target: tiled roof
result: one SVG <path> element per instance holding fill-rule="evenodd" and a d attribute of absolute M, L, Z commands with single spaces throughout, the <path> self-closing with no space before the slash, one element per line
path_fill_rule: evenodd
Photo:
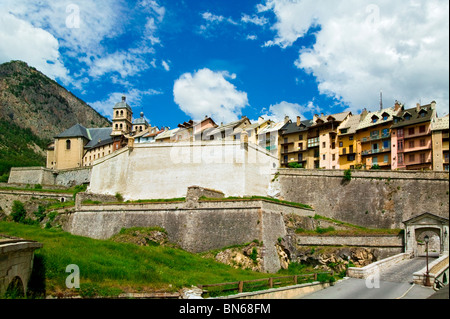
<path fill-rule="evenodd" d="M 168 138 L 172 137 L 173 135 L 177 133 L 180 129 L 181 128 L 177 128 L 175 129 L 166 131 L 160 134 L 156 137 L 156 140 Z"/>
<path fill-rule="evenodd" d="M 446 117 L 437 118 L 432 121 L 431 128 L 434 131 L 445 130 L 449 130 L 449 115 L 444 116 Z"/>
<path fill-rule="evenodd" d="M 342 123 L 339 127 L 339 130 L 346 129 L 347 129 L 347 133 L 343 133 L 339 134 L 342 135 L 355 134 L 358 127 L 361 119 L 361 115 L 360 114 L 358 115 L 353 115 L 351 116 L 343 122 Z"/>
<path fill-rule="evenodd" d="M 90 128 L 92 129 L 87 129 L 89 133 L 90 137 L 90 141 L 85 147 L 85 149 L 92 149 L 106 145 L 111 144 L 113 141 L 111 137 L 112 129 L 113 128 Z"/>
<path fill-rule="evenodd" d="M 209 136 L 218 134 L 224 131 L 228 131 L 229 130 L 234 132 L 234 129 L 240 125 L 241 124 L 248 120 L 246 117 L 243 118 L 237 121 L 231 122 L 226 124 L 222 124 L 218 127 L 213 129 L 209 129 L 205 130 L 206 134 L 206 136 Z"/>
<path fill-rule="evenodd" d="M 273 132 L 278 132 L 285 124 L 284 122 L 280 122 L 278 123 L 273 123 L 267 126 L 259 132 L 260 136 L 262 134 L 265 134 Z"/>
<path fill-rule="evenodd" d="M 394 118 L 394 125 L 393 123 L 392 128 L 398 128 L 411 125 L 420 123 L 429 122 L 432 118 L 436 111 L 432 109 L 431 105 L 425 105 L 427 106 L 422 106 L 418 109 L 418 107 L 400 111 Z M 408 114 L 412 117 L 407 121 L 404 116 Z M 422 112 L 426 112 L 424 117 L 419 116 Z"/>
<path fill-rule="evenodd" d="M 291 134 L 301 132 L 307 131 L 312 125 L 314 123 L 310 120 L 304 120 L 303 122 L 302 120 L 300 126 L 297 126 L 297 122 L 293 123 L 291 121 L 285 124 L 281 129 L 283 135 Z"/>
<path fill-rule="evenodd" d="M 83 137 L 89 140 L 91 139 L 87 130 L 85 127 L 79 124 L 77 124 L 73 126 L 55 137 L 56 138 L 68 138 L 79 137 Z"/>
<path fill-rule="evenodd" d="M 374 112 L 369 112 L 361 121 L 358 126 L 357 130 L 359 130 L 375 126 L 393 121 L 393 116 L 397 114 L 402 110 L 395 111 L 395 107 L 391 107 L 391 108 L 384 109 Z M 378 119 L 376 123 L 373 123 L 373 118 L 374 116 L 378 117 L 379 121 Z M 385 112 L 388 116 L 386 120 L 383 119 L 383 115 Z"/>

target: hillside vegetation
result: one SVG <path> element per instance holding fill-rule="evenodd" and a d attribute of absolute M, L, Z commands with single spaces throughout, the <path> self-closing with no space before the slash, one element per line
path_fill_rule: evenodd
<path fill-rule="evenodd" d="M 34 68 L 21 61 L 14 61 L 0 65 L 0 174 L 4 179 L 10 167 L 37 166 L 45 165 L 45 151 L 48 144 L 58 134 L 78 123 L 86 127 L 108 127 L 110 122 L 91 107 L 53 80 L 49 78 Z"/>
<path fill-rule="evenodd" d="M 72 235 L 63 231 L 55 229 L 42 229 L 38 226 L 32 226 L 9 222 L 0 222 L 0 234 L 34 240 L 43 243 L 43 247 L 35 252 L 35 271 L 29 287 L 36 297 L 41 297 L 45 294 L 56 296 L 68 296 L 72 293 L 86 297 L 99 296 L 116 296 L 123 292 L 176 291 L 183 287 L 190 287 L 194 285 L 219 283 L 240 280 L 249 280 L 268 277 L 272 275 L 237 269 L 180 249 L 156 245 L 140 246 L 134 244 L 115 242 L 108 240 L 97 240 Z M 80 269 L 81 290 L 76 291 L 65 288 L 65 280 L 68 275 L 65 271 L 67 266 L 75 263 Z"/>

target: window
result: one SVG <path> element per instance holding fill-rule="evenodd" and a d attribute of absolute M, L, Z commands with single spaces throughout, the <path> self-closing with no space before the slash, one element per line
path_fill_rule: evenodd
<path fill-rule="evenodd" d="M 70 150 L 71 148 L 71 142 L 72 141 L 68 140 L 66 142 L 66 150 Z"/>
<path fill-rule="evenodd" d="M 404 149 L 404 145 L 403 141 L 398 141 L 398 151 L 403 151 Z"/>
<path fill-rule="evenodd" d="M 326 154 L 323 154 L 323 160 L 326 160 Z"/>
<path fill-rule="evenodd" d="M 385 128 L 387 129 L 383 129 L 382 132 L 382 136 L 384 137 L 388 137 L 389 135 L 389 129 Z"/>
<path fill-rule="evenodd" d="M 350 154 L 354 153 L 354 149 L 353 145 L 350 145 L 349 148 L 349 153 L 352 153 Z"/>
<path fill-rule="evenodd" d="M 371 138 L 377 138 L 379 135 L 379 131 L 378 130 L 376 131 L 372 131 L 370 134 Z"/>
<path fill-rule="evenodd" d="M 354 139 L 354 136 L 350 136 L 349 139 L 351 141 L 355 140 Z"/>
<path fill-rule="evenodd" d="M 409 162 L 414 162 L 415 160 L 415 155 L 414 154 L 410 154 L 409 157 Z"/>
<path fill-rule="evenodd" d="M 424 153 L 420 154 L 420 159 L 421 163 L 425 163 L 426 161 L 426 155 L 427 154 Z"/>
<path fill-rule="evenodd" d="M 403 154 L 398 154 L 398 164 L 403 164 Z"/>
<path fill-rule="evenodd" d="M 398 129 L 398 137 L 404 137 L 404 130 L 402 129 Z"/>
<path fill-rule="evenodd" d="M 319 150 L 315 150 L 314 155 L 315 158 L 319 158 L 320 157 Z"/>
<path fill-rule="evenodd" d="M 314 138 L 308 139 L 308 148 L 311 148 L 319 146 L 319 138 L 317 137 L 318 138 Z"/>
<path fill-rule="evenodd" d="M 298 157 L 298 162 L 302 162 L 303 160 L 303 154 L 299 154 Z"/>
<path fill-rule="evenodd" d="M 341 134 L 346 134 L 348 131 L 348 129 L 341 129 Z"/>
<path fill-rule="evenodd" d="M 411 115 L 409 114 L 407 114 L 404 116 L 405 120 L 409 121 L 411 119 Z"/>
<path fill-rule="evenodd" d="M 426 128 L 424 125 L 419 127 L 419 132 L 421 133 L 425 133 L 426 132 Z"/>
<path fill-rule="evenodd" d="M 336 155 L 334 154 L 332 154 L 332 161 L 335 161 L 336 159 Z"/>
<path fill-rule="evenodd" d="M 384 163 L 389 163 L 389 157 L 390 156 L 386 155 L 384 157 Z"/>
<path fill-rule="evenodd" d="M 378 164 L 378 157 L 374 157 L 372 158 L 372 162 L 375 166 L 375 164 Z"/>
<path fill-rule="evenodd" d="M 372 123 L 377 123 L 378 119 L 378 117 L 374 116 L 372 119 Z"/>
<path fill-rule="evenodd" d="M 342 148 L 343 146 L 343 142 L 339 142 L 339 147 Z"/>
<path fill-rule="evenodd" d="M 415 142 L 413 141 L 409 141 L 409 148 L 414 148 L 415 146 Z"/>
<path fill-rule="evenodd" d="M 326 142 L 323 142 L 323 148 L 326 148 Z"/>
<path fill-rule="evenodd" d="M 409 136 L 410 135 L 414 135 L 415 133 L 415 129 L 413 128 L 409 128 L 408 131 Z"/>
<path fill-rule="evenodd" d="M 299 143 L 298 146 L 299 150 L 303 150 L 303 143 Z"/>
<path fill-rule="evenodd" d="M 420 142 L 420 146 L 422 147 L 426 146 L 426 140 L 425 139 L 421 139 Z"/>
<path fill-rule="evenodd" d="M 288 162 L 288 156 L 284 156 L 284 163 L 287 164 Z"/>
<path fill-rule="evenodd" d="M 373 144 L 372 146 L 372 150 L 378 150 L 378 144 Z"/>
<path fill-rule="evenodd" d="M 352 155 L 348 155 L 347 157 L 347 161 L 354 161 L 355 159 L 355 155 L 354 154 Z"/>
<path fill-rule="evenodd" d="M 426 116 L 426 112 L 422 112 L 418 115 L 422 118 L 424 118 Z"/>
<path fill-rule="evenodd" d="M 284 144 L 287 144 L 288 143 L 288 139 L 286 138 L 284 138 Z"/>
<path fill-rule="evenodd" d="M 303 140 L 303 135 L 299 135 L 299 140 Z"/>
<path fill-rule="evenodd" d="M 384 141 L 383 144 L 383 148 L 385 149 L 389 149 L 390 147 L 390 141 Z"/>
<path fill-rule="evenodd" d="M 383 113 L 383 119 L 384 121 L 388 120 L 389 116 L 389 115 L 385 113 L 384 115 Z"/>

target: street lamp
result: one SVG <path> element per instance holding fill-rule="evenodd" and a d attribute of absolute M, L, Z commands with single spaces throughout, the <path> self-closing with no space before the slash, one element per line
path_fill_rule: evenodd
<path fill-rule="evenodd" d="M 427 268 L 425 282 L 425 286 L 431 286 L 429 274 L 428 257 L 428 251 L 429 237 L 427 234 L 424 238 L 424 240 L 426 244 L 426 260 Z"/>

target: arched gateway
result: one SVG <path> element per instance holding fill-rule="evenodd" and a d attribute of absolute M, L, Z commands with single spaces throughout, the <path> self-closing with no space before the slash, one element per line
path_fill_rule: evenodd
<path fill-rule="evenodd" d="M 417 257 L 425 254 L 424 238 L 427 234 L 430 239 L 428 252 L 434 254 L 444 255 L 449 253 L 449 219 L 444 217 L 438 216 L 427 212 L 412 218 L 403 222 L 406 228 L 405 235 L 405 252 L 410 253 Z"/>

